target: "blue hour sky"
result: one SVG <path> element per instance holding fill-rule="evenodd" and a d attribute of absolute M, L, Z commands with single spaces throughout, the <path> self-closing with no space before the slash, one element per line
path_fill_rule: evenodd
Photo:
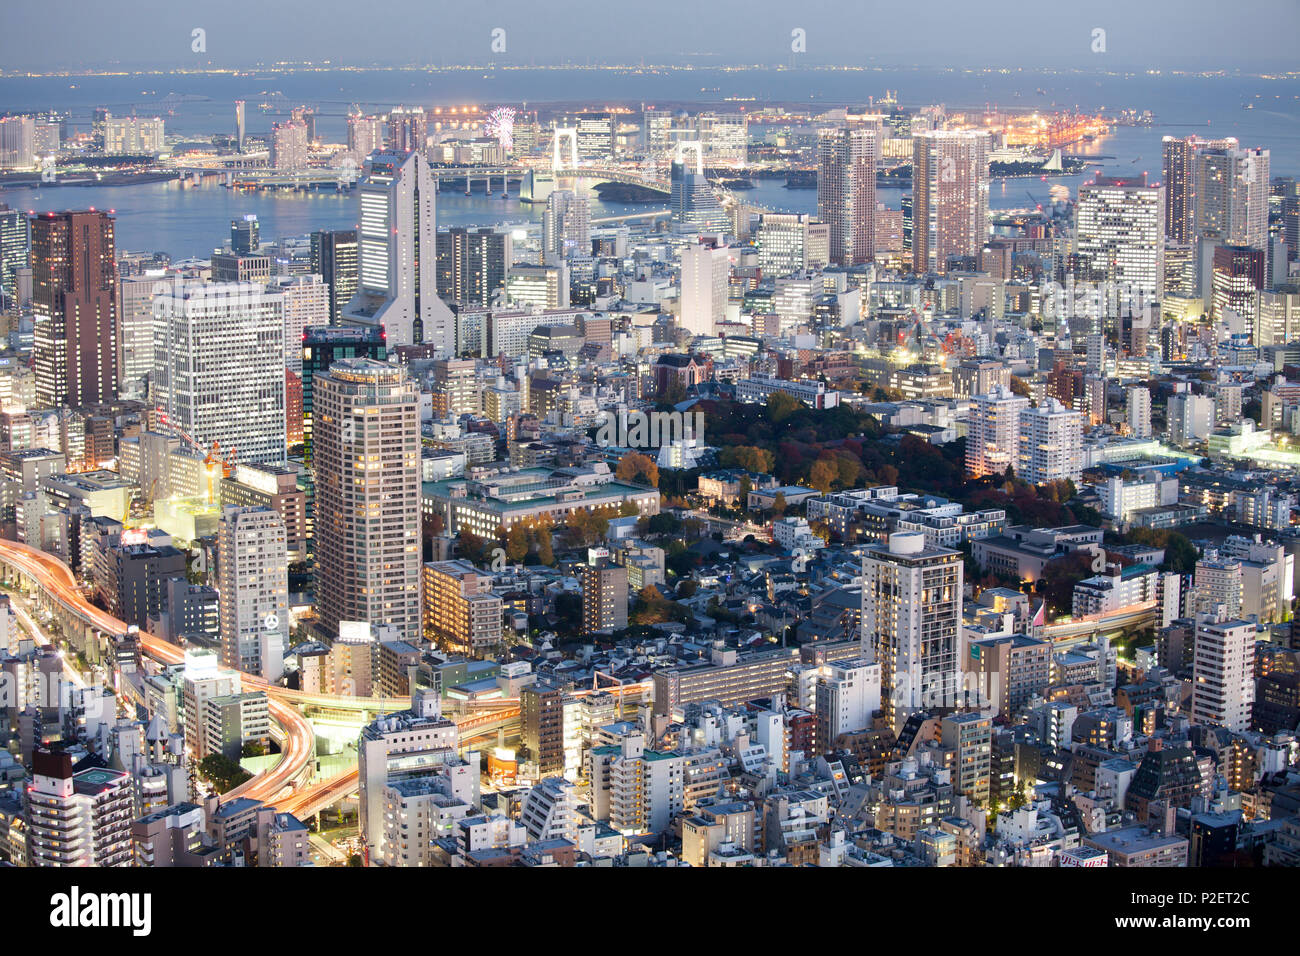
<path fill-rule="evenodd" d="M 257 4 L 164 0 L 44 0 L 0 2 L 0 68 L 8 70 L 90 67 L 246 66 L 282 60 L 391 65 L 408 64 L 610 62 L 791 64 L 791 30 L 806 31 L 805 62 L 897 65 L 1173 69 L 1221 69 L 1253 72 L 1300 69 L 1295 40 L 1300 34 L 1300 4 L 1293 0 L 1094 0 L 1078 4 L 1017 0 L 518 0 L 265 0 Z M 505 29 L 505 53 L 491 50 L 493 28 Z M 205 30 L 206 52 L 191 51 L 193 29 Z M 1105 53 L 1093 52 L 1095 30 L 1104 30 Z"/>

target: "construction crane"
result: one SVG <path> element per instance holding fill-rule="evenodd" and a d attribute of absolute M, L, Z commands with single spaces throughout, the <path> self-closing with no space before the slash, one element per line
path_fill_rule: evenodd
<path fill-rule="evenodd" d="M 171 423 L 166 413 L 159 408 L 158 413 L 158 421 L 170 431 L 180 437 L 196 451 L 203 454 L 203 464 L 207 473 L 207 503 L 212 504 L 215 500 L 215 467 L 220 466 L 223 479 L 231 479 L 234 470 L 236 450 L 233 446 L 223 455 L 219 441 L 214 440 L 207 449 L 184 430 Z"/>

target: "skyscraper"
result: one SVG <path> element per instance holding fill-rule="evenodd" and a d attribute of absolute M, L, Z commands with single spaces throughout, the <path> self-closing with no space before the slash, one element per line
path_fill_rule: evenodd
<path fill-rule="evenodd" d="M 289 624 L 288 593 L 288 567 L 286 527 L 282 516 L 271 508 L 226 506 L 218 523 L 218 586 L 222 665 L 232 669 L 259 675 L 272 682 L 278 681 L 283 672 L 283 658 L 288 648 Z"/>
<path fill-rule="evenodd" d="M 262 464 L 284 464 L 286 453 L 284 326 L 279 300 L 259 284 L 187 283 L 178 278 L 155 301 L 154 395 L 157 406 L 166 413 L 169 425 L 182 430 L 203 446 L 217 441 L 225 451 L 235 453 L 240 461 Z"/>
<path fill-rule="evenodd" d="M 362 160 L 384 145 L 384 125 L 382 117 L 360 113 L 352 113 L 348 115 L 347 128 L 347 146 L 349 153 Z"/>
<path fill-rule="evenodd" d="M 963 564 L 961 552 L 927 546 L 922 532 L 894 532 L 887 543 L 867 546 L 863 560 L 861 641 L 864 653 L 881 665 L 881 703 L 896 733 L 912 712 L 931 707 L 957 707 L 960 675 L 959 656 L 962 614 Z"/>
<path fill-rule="evenodd" d="M 1212 294 L 1210 313 L 1213 322 L 1228 322 L 1233 330 L 1250 336 L 1250 340 L 1256 344 L 1255 339 L 1259 306 L 1259 292 L 1265 287 L 1266 255 L 1261 248 L 1238 245 L 1217 245 L 1213 251 L 1211 286 Z M 1230 313 L 1240 319 L 1240 328 L 1233 328 L 1234 320 Z"/>
<path fill-rule="evenodd" d="M 1190 243 L 1194 236 L 1195 215 L 1194 196 L 1194 160 L 1195 139 L 1165 136 L 1162 141 L 1162 169 L 1164 193 L 1165 227 L 1165 238 L 1176 243 Z"/>
<path fill-rule="evenodd" d="M 317 602 L 320 624 L 326 636 L 337 636 L 341 620 L 394 626 L 404 641 L 420 637 L 420 488 L 419 389 L 402 368 L 366 359 L 337 360 L 328 373 L 316 375 L 313 397 L 316 497 L 315 550 L 317 565 Z"/>
<path fill-rule="evenodd" d="M 1268 216 L 1270 152 L 1263 149 L 1238 149 L 1235 138 L 1214 143 L 1198 144 L 1195 156 L 1195 186 L 1196 230 L 1199 237 L 1231 245 L 1244 245 L 1265 250 L 1268 236 Z"/>
<path fill-rule="evenodd" d="M 415 152 L 422 152 L 426 146 L 428 125 L 426 114 L 423 109 L 417 107 L 409 109 L 400 106 L 390 112 L 388 117 L 387 138 L 387 148 L 391 153 L 400 155 Z M 371 149 L 379 148 L 379 144 L 375 143 Z"/>
<path fill-rule="evenodd" d="M 454 227 L 438 236 L 437 251 L 438 295 L 448 301 L 466 305 L 491 306 L 498 291 L 504 290 L 507 272 L 513 263 L 513 247 L 510 231 L 502 229 Z"/>
<path fill-rule="evenodd" d="M 682 253 L 681 268 L 680 326 L 696 335 L 713 335 L 715 322 L 725 319 L 729 290 L 729 281 L 731 262 L 729 250 L 726 246 L 711 239 L 703 239 L 684 248 Z"/>
<path fill-rule="evenodd" d="M 1161 186 L 1147 186 L 1145 173 L 1136 177 L 1126 178 L 1097 176 L 1094 182 L 1079 187 L 1076 226 L 1076 252 L 1088 261 L 1092 274 L 1157 300 L 1162 296 L 1164 276 L 1164 204 Z"/>
<path fill-rule="evenodd" d="M 270 156 L 272 169 L 292 172 L 301 171 L 307 167 L 308 155 L 308 131 L 305 123 L 297 121 L 274 124 L 271 133 Z"/>
<path fill-rule="evenodd" d="M 336 361 L 354 358 L 366 358 L 382 362 L 387 358 L 386 341 L 382 328 L 308 327 L 304 332 L 301 345 L 301 354 L 303 396 L 304 462 L 310 470 L 312 463 L 313 401 L 314 379 L 317 374 L 326 374 Z"/>
<path fill-rule="evenodd" d="M 235 100 L 235 135 L 237 152 L 242 153 L 244 149 L 245 133 L 245 100 Z"/>
<path fill-rule="evenodd" d="M 311 234 L 311 272 L 321 276 L 328 287 L 330 325 L 340 325 L 344 308 L 356 294 L 358 282 L 358 239 L 356 230 L 319 230 Z"/>
<path fill-rule="evenodd" d="M 106 212 L 94 211 L 47 213 L 31 219 L 34 319 L 33 356 L 38 404 L 49 407 L 90 405 L 113 400 L 117 392 L 117 317 L 114 221 Z"/>
<path fill-rule="evenodd" d="M 0 203 L 0 307 L 10 307 L 17 298 L 16 271 L 29 265 L 30 230 L 27 215 L 19 210 L 10 208 L 5 204 Z"/>
<path fill-rule="evenodd" d="M 267 286 L 267 293 L 278 300 L 284 324 L 285 367 L 297 375 L 302 374 L 302 341 L 307 328 L 327 326 L 331 318 L 329 310 L 329 289 L 318 274 L 275 277 Z"/>
<path fill-rule="evenodd" d="M 403 153 L 374 153 L 365 164 L 364 175 L 358 187 L 360 210 L 358 291 L 343 313 L 342 324 L 384 326 L 390 346 L 430 343 L 441 353 L 451 354 L 455 344 L 455 317 L 437 295 L 436 266 L 436 187 L 425 156 L 421 152 Z"/>
<path fill-rule="evenodd" d="M 913 266 L 916 272 L 947 273 L 949 257 L 976 257 L 985 244 L 988 232 L 989 172 L 989 135 L 980 131 L 931 131 L 913 136 L 913 190 L 912 235 Z"/>
<path fill-rule="evenodd" d="M 849 266 L 871 261 L 873 257 L 874 220 L 876 208 L 876 162 L 878 150 L 878 135 L 876 129 L 840 127 L 821 131 L 819 135 L 818 201 L 818 218 L 829 226 L 829 259 L 834 265 Z"/>
<path fill-rule="evenodd" d="M 586 197 L 571 190 L 557 190 L 550 195 L 544 215 L 542 248 L 544 260 L 549 263 L 559 259 L 589 256 L 591 252 L 590 237 L 590 204 Z"/>
<path fill-rule="evenodd" d="M 670 212 L 672 221 L 680 231 L 709 232 L 727 232 L 731 229 L 728 214 L 723 210 L 699 164 L 693 169 L 688 169 L 684 162 L 679 159 L 673 161 L 670 168 Z"/>
<path fill-rule="evenodd" d="M 231 220 L 231 250 L 234 254 L 242 256 L 256 255 L 260 247 L 260 225 L 256 214 L 247 214 L 239 219 Z"/>

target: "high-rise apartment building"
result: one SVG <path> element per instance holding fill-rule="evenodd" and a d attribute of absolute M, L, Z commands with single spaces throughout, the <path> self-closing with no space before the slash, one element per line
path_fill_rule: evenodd
<path fill-rule="evenodd" d="M 32 779 L 26 790 L 28 856 L 31 866 L 56 867 L 110 867 L 134 865 L 130 824 L 135 816 L 135 785 L 132 776 L 124 771 L 102 767 L 73 772 L 73 759 L 70 753 L 39 748 L 32 753 Z"/>
<path fill-rule="evenodd" d="M 1162 166 L 1164 197 L 1165 238 L 1172 242 L 1183 244 L 1192 242 L 1195 236 L 1195 214 L 1194 163 L 1195 139 L 1165 136 L 1162 141 Z"/>
<path fill-rule="evenodd" d="M 408 109 L 400 106 L 389 113 L 387 123 L 387 148 L 390 153 L 400 155 L 423 151 L 426 147 L 428 135 L 428 119 L 423 109 L 417 107 Z M 372 145 L 372 149 L 380 148 L 377 142 Z"/>
<path fill-rule="evenodd" d="M 1239 149 L 1234 138 L 1212 143 L 1198 144 L 1195 154 L 1195 199 L 1197 236 L 1225 244 L 1249 246 L 1258 249 L 1266 249 L 1268 235 L 1270 152 L 1264 149 Z"/>
<path fill-rule="evenodd" d="M 466 305 L 492 306 L 495 298 L 505 287 L 507 273 L 513 264 L 513 245 L 510 231 L 491 228 L 477 228 L 454 227 L 437 236 L 437 269 L 438 295 L 448 301 Z"/>
<path fill-rule="evenodd" d="M 224 507 L 218 525 L 218 552 L 217 585 L 220 597 L 220 624 L 222 663 L 228 668 L 259 675 L 274 684 L 282 676 L 284 656 L 289 644 L 288 569 L 286 530 L 283 518 L 269 507 Z"/>
<path fill-rule="evenodd" d="M 177 277 L 155 300 L 154 395 L 169 427 L 180 429 L 205 448 L 215 441 L 242 461 L 263 464 L 284 464 L 286 457 L 286 418 L 284 328 L 280 301 L 259 284 L 184 282 Z"/>
<path fill-rule="evenodd" d="M 896 733 L 915 710 L 958 704 L 964 567 L 961 552 L 926 545 L 923 532 L 894 532 L 886 545 L 869 545 L 865 550 L 863 565 L 861 641 L 864 653 L 880 664 L 882 705 Z"/>
<path fill-rule="evenodd" d="M 385 125 L 382 116 L 353 113 L 348 115 L 347 126 L 347 151 L 358 159 L 363 160 L 376 150 L 383 148 Z"/>
<path fill-rule="evenodd" d="M 983 247 L 988 236 L 989 180 L 989 134 L 978 131 L 931 131 L 913 136 L 913 180 L 911 245 L 915 272 L 947 273 L 949 257 L 976 257 Z"/>
<path fill-rule="evenodd" d="M 586 196 L 570 190 L 556 190 L 549 196 L 543 218 L 542 249 L 544 261 L 549 262 L 577 257 L 585 257 L 591 255 L 590 230 L 590 203 Z"/>
<path fill-rule="evenodd" d="M 1079 480 L 1082 472 L 1082 415 L 1053 398 L 1048 398 L 1040 405 L 1020 411 L 1020 435 L 1016 476 L 1034 486 L 1056 480 Z"/>
<path fill-rule="evenodd" d="M 424 636 L 444 650 L 481 658 L 497 652 L 502 644 L 502 599 L 492 591 L 492 577 L 481 573 L 467 560 L 453 560 L 425 564 L 423 570 L 424 608 Z"/>
<path fill-rule="evenodd" d="M 34 315 L 33 356 L 38 404 L 45 407 L 82 406 L 112 401 L 116 397 L 118 374 L 117 337 L 117 298 L 113 217 L 100 210 L 42 214 L 31 219 L 32 308 Z"/>
<path fill-rule="evenodd" d="M 1203 620 L 1197 622 L 1194 646 L 1191 716 L 1194 723 L 1222 727 L 1233 733 L 1244 733 L 1250 730 L 1255 691 L 1254 669 L 1255 659 L 1256 625 L 1247 621 L 1230 619 L 1221 621 Z"/>
<path fill-rule="evenodd" d="M 876 162 L 878 150 L 878 134 L 875 129 L 841 127 L 820 131 L 818 145 L 818 218 L 829 226 L 829 261 L 837 265 L 848 266 L 871 261 L 874 255 L 874 219 L 876 212 Z"/>
<path fill-rule="evenodd" d="M 419 389 L 402 368 L 366 359 L 343 359 L 315 378 L 313 394 L 313 460 L 315 472 L 315 552 L 317 564 L 317 602 L 320 625 L 327 636 L 336 636 L 341 621 L 363 621 L 373 626 L 392 625 L 404 641 L 420 637 L 420 494 Z"/>
<path fill-rule="evenodd" d="M 312 464 L 313 403 L 314 379 L 317 374 L 326 374 L 336 361 L 355 358 L 366 358 L 383 363 L 387 356 L 386 338 L 382 327 L 351 328 L 343 327 L 308 327 L 303 333 L 301 365 L 302 369 L 304 462 L 310 468 Z"/>
<path fill-rule="evenodd" d="M 1014 394 L 1008 386 L 998 385 L 986 394 L 972 396 L 968 423 L 966 454 L 966 475 L 972 478 L 1004 474 L 1007 467 L 1018 468 L 1020 424 L 1020 412 L 1030 407 L 1028 398 Z"/>
<path fill-rule="evenodd" d="M 579 570 L 579 580 L 582 592 L 582 634 L 618 630 L 627 627 L 628 597 L 627 567 L 615 565 L 584 565 Z"/>
<path fill-rule="evenodd" d="M 1151 407 L 1151 398 L 1150 391 L 1146 386 L 1132 385 L 1125 390 L 1126 407 L 1125 412 L 1129 431 L 1133 436 L 1141 438 L 1152 438 Z"/>
<path fill-rule="evenodd" d="M 366 162 L 363 176 L 357 188 L 360 208 L 358 293 L 344 309 L 342 324 L 358 326 L 383 326 L 391 346 L 428 343 L 449 355 L 455 347 L 455 317 L 437 295 L 436 264 L 436 185 L 423 152 L 389 152 L 373 154 Z"/>

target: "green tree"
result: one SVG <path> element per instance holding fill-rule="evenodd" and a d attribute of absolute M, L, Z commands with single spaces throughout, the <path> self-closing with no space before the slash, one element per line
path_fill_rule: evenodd
<path fill-rule="evenodd" d="M 773 392 L 768 398 L 766 407 L 768 419 L 775 424 L 779 424 L 792 416 L 803 407 L 799 400 L 784 392 Z"/>

